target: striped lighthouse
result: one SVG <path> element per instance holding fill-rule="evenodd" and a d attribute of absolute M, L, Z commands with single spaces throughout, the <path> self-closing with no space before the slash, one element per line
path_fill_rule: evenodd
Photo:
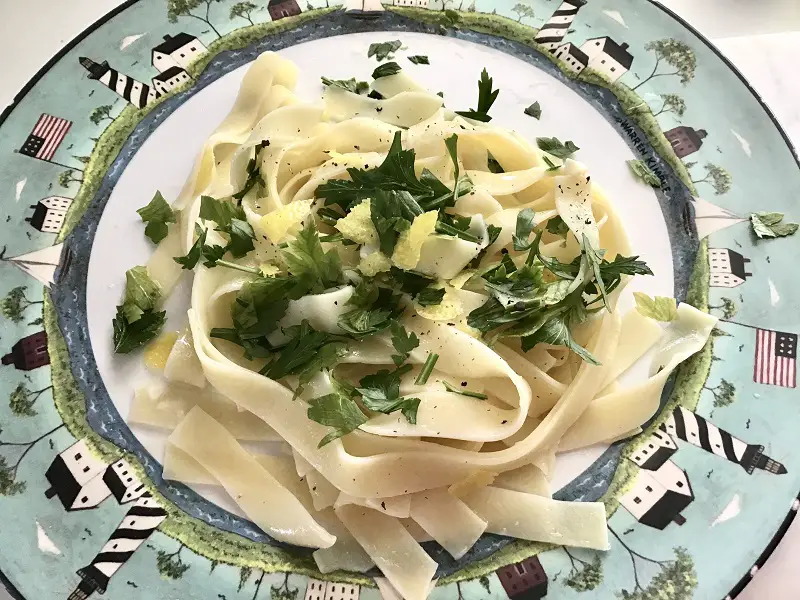
<path fill-rule="evenodd" d="M 89 78 L 98 81 L 138 108 L 142 108 L 160 96 L 159 92 L 150 86 L 120 72 L 110 67 L 107 61 L 98 63 L 86 57 L 80 57 L 79 62 L 89 73 Z"/>
<path fill-rule="evenodd" d="M 84 600 L 95 592 L 102 594 L 106 591 L 111 578 L 131 557 L 134 553 L 167 517 L 167 513 L 147 491 L 128 511 L 120 524 L 100 551 L 89 565 L 78 570 L 81 581 L 78 586 L 70 595 L 68 600 Z"/>
<path fill-rule="evenodd" d="M 759 469 L 776 474 L 784 474 L 788 472 L 783 465 L 764 454 L 764 445 L 748 444 L 716 426 L 697 414 L 682 407 L 677 407 L 660 428 L 671 436 L 684 440 L 706 451 L 740 465 L 748 474 L 752 474 L 755 469 Z"/>
<path fill-rule="evenodd" d="M 552 52 L 559 46 L 570 27 L 581 6 L 586 5 L 586 0 L 564 0 L 546 23 L 540 29 L 534 39 L 535 42 L 543 46 Z"/>

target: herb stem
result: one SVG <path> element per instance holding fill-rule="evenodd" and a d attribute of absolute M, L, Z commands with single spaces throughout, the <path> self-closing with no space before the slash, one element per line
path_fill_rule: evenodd
<path fill-rule="evenodd" d="M 458 389 L 451 386 L 447 381 L 441 380 L 441 382 L 444 386 L 448 392 L 458 394 L 469 397 L 475 398 L 481 400 L 488 400 L 488 395 L 481 393 L 472 391 L 465 389 Z"/>
<path fill-rule="evenodd" d="M 480 239 L 477 237 L 465 231 L 456 228 L 440 221 L 436 223 L 435 231 L 438 233 L 458 237 L 467 241 L 475 243 L 480 243 Z"/>
<path fill-rule="evenodd" d="M 438 361 L 439 355 L 434 353 L 429 353 L 429 354 L 420 372 L 415 380 L 415 385 L 422 385 L 426 384 L 432 372 L 437 361 Z"/>
<path fill-rule="evenodd" d="M 260 270 L 254 267 L 249 267 L 228 261 L 221 259 L 216 261 L 216 266 L 222 266 L 230 268 L 236 270 L 256 275 L 260 275 Z"/>

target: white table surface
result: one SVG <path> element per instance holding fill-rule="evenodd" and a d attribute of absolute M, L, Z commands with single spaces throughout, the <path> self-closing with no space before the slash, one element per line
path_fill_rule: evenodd
<path fill-rule="evenodd" d="M 742 72 L 774 112 L 796 147 L 800 147 L 800 81 L 790 76 L 785 57 L 796 57 L 800 52 L 800 0 L 661 0 L 663 4 L 682 16 L 714 42 Z M 13 61 L 4 59 L 2 67 L 3 85 L 0 89 L 0 107 L 10 104 L 14 96 L 37 70 L 63 46 L 101 16 L 120 4 L 123 0 L 0 0 L 0 56 L 14 57 Z M 800 571 L 796 567 L 800 553 L 800 518 L 797 518 L 772 556 L 741 595 L 738 600 L 784 600 L 800 598 Z M 36 44 L 30 44 L 30 34 L 35 30 Z M 9 600 L 4 590 L 0 590 L 0 600 Z"/>

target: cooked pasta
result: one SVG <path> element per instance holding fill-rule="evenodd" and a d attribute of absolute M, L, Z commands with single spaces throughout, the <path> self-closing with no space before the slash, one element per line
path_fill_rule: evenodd
<path fill-rule="evenodd" d="M 329 81 L 320 104 L 305 104 L 293 94 L 297 67 L 276 54 L 264 53 L 250 68 L 231 113 L 208 139 L 174 207 L 176 221 L 146 267 L 155 289 L 170 290 L 183 270 L 194 271 L 188 332 L 179 338 L 165 363 L 165 386 L 139 390 L 129 420 L 170 430 L 163 476 L 186 483 L 221 485 L 248 518 L 276 540 L 319 549 L 313 554 L 321 571 L 379 569 L 403 599 L 424 600 L 431 587 L 437 565 L 419 545 L 422 540 L 433 539 L 458 560 L 485 531 L 540 542 L 604 549 L 608 547 L 604 504 L 553 501 L 548 483 L 557 453 L 629 436 L 656 413 L 666 380 L 679 363 L 705 345 L 715 319 L 682 303 L 664 325 L 635 311 L 622 316 L 616 308 L 628 277 L 650 272 L 631 252 L 618 213 L 570 151 L 542 150 L 514 133 L 490 125 L 474 111 L 459 116 L 403 73 L 375 80 L 370 97 Z M 131 331 L 160 312 L 127 296 L 117 318 Z M 629 386 L 619 376 L 655 346 L 650 378 Z M 283 441 L 290 449 L 280 456 L 254 456 L 243 442 Z"/>

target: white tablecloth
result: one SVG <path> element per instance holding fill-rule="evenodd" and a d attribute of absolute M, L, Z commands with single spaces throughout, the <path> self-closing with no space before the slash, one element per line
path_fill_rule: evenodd
<path fill-rule="evenodd" d="M 771 108 L 796 146 L 800 148 L 800 81 L 791 74 L 797 71 L 793 59 L 800 54 L 800 0 L 662 0 L 662 3 L 681 15 L 713 41 L 740 69 Z M 0 0 L 0 56 L 5 57 L 2 68 L 3 82 L 0 91 L 0 106 L 6 106 L 32 75 L 64 45 L 105 13 L 120 4 L 122 0 Z M 786 536 L 765 566 L 740 596 L 738 600 L 786 600 L 800 597 L 800 571 L 797 566 L 800 555 L 800 519 L 796 519 Z M 6 593 L 0 589 L 0 600 L 8 600 Z"/>

